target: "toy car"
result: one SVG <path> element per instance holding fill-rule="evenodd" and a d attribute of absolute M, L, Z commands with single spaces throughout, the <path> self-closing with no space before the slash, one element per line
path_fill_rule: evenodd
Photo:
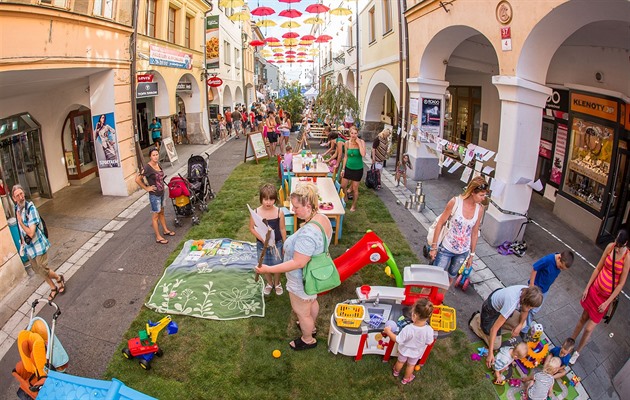
<path fill-rule="evenodd" d="M 128 340 L 128 344 L 122 351 L 125 358 L 130 359 L 137 358 L 141 367 L 148 371 L 151 367 L 151 361 L 156 354 L 159 358 L 163 355 L 163 351 L 158 347 L 157 342 L 158 334 L 165 328 L 167 328 L 167 334 L 172 335 L 178 333 L 178 327 L 176 323 L 172 321 L 171 316 L 166 316 L 156 323 L 154 323 L 149 320 L 145 330 L 139 331 L 139 336 Z"/>

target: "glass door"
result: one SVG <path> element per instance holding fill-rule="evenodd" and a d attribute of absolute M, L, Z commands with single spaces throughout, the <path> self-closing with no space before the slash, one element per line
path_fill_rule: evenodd
<path fill-rule="evenodd" d="M 627 207 L 628 199 L 630 172 L 630 168 L 628 142 L 621 139 L 618 144 L 618 151 L 615 165 L 613 178 L 609 193 L 607 209 L 604 215 L 601 232 L 598 238 L 598 242 L 602 242 L 612 240 L 623 222 L 625 212 Z"/>
<path fill-rule="evenodd" d="M 96 160 L 92 135 L 91 114 L 89 110 L 83 109 L 70 112 L 67 117 L 62 132 L 62 141 L 65 163 L 68 179 L 73 180 L 80 179 L 92 173 L 96 170 Z"/>

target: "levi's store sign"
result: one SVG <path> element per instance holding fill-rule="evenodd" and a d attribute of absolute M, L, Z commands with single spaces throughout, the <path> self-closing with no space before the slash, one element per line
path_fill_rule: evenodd
<path fill-rule="evenodd" d="M 581 113 L 616 122 L 618 121 L 618 105 L 617 101 L 592 96 L 584 94 L 575 93 L 571 93 L 571 109 L 572 111 Z"/>
<path fill-rule="evenodd" d="M 138 74 L 137 77 L 137 82 L 140 83 L 148 83 L 153 82 L 154 75 L 150 74 Z"/>

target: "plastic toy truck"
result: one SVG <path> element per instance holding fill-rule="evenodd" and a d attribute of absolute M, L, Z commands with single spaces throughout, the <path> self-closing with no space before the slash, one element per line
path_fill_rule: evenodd
<path fill-rule="evenodd" d="M 151 361 L 156 354 L 159 358 L 163 355 L 163 351 L 157 346 L 157 339 L 160 332 L 166 327 L 169 336 L 178 333 L 178 325 L 172 320 L 171 316 L 166 316 L 156 323 L 149 321 L 146 325 L 146 329 L 139 331 L 139 336 L 128 340 L 127 346 L 122 351 L 123 355 L 128 359 L 137 358 L 142 369 L 149 370 L 151 367 Z"/>

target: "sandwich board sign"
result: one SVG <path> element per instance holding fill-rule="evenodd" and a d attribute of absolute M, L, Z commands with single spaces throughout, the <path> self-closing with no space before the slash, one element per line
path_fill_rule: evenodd
<path fill-rule="evenodd" d="M 249 158 L 254 157 L 257 163 L 259 159 L 269 157 L 263 136 L 259 131 L 255 133 L 251 133 L 247 135 L 246 146 L 245 153 L 244 162 L 248 160 Z"/>

